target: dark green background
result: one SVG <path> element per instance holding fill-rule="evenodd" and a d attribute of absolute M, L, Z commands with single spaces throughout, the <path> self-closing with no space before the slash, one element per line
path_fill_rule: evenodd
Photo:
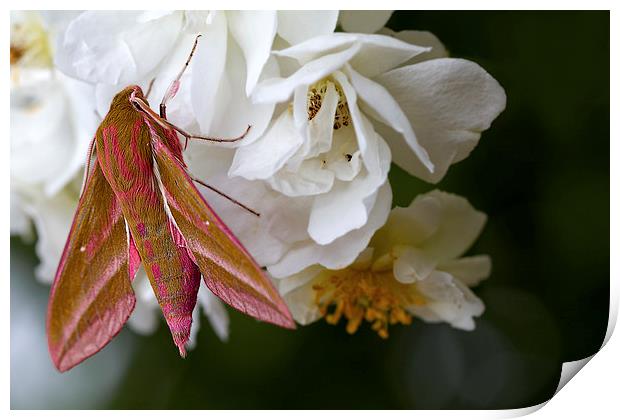
<path fill-rule="evenodd" d="M 471 253 L 488 253 L 493 257 L 493 275 L 475 290 L 488 306 L 475 332 L 461 332 L 446 326 L 414 322 L 410 327 L 392 328 L 390 340 L 383 341 L 366 328 L 351 337 L 343 330 L 320 322 L 291 333 L 231 312 L 231 341 L 221 344 L 203 319 L 197 350 L 181 361 L 165 327 L 151 337 L 140 337 L 127 330 L 120 334 L 138 343 L 123 382 L 104 408 L 517 408 L 540 403 L 551 397 L 557 385 L 562 362 L 587 357 L 600 348 L 607 327 L 609 288 L 609 12 L 397 12 L 387 24 L 394 30 L 412 29 L 433 31 L 444 43 L 454 57 L 468 58 L 480 64 L 502 84 L 508 94 L 507 108 L 484 135 L 469 159 L 452 167 L 438 188 L 466 196 L 475 207 L 489 214 L 489 223 Z M 390 175 L 397 205 L 407 205 L 417 193 L 435 188 L 413 179 L 394 166 Z M 13 275 L 11 281 L 31 282 L 27 288 L 45 298 L 48 288 Z M 34 252 L 16 240 L 12 242 L 12 259 Z"/>

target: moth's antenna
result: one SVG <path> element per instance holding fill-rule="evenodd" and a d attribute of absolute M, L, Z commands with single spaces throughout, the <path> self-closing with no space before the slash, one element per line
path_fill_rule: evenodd
<path fill-rule="evenodd" d="M 233 203 L 258 217 L 260 217 L 260 213 L 254 210 L 234 199 L 221 191 L 210 185 L 209 185 L 202 181 L 193 177 L 191 177 L 193 181 L 194 181 L 207 188 L 227 199 Z"/>
<path fill-rule="evenodd" d="M 198 43 L 198 39 L 203 35 L 199 34 L 195 39 L 192 49 L 184 65 L 174 81 L 173 80 L 165 94 L 160 105 L 160 115 L 162 118 L 166 118 L 166 106 L 167 102 L 173 98 L 176 94 L 180 86 L 180 80 L 182 76 L 188 67 L 191 60 L 195 52 Z"/>

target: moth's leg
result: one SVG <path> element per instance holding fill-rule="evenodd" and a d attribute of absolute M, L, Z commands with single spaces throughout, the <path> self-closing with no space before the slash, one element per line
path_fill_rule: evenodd
<path fill-rule="evenodd" d="M 187 146 L 187 140 L 192 139 L 204 140 L 221 143 L 222 142 L 234 142 L 243 139 L 247 134 L 251 128 L 250 124 L 244 132 L 244 133 L 237 137 L 233 138 L 218 138 L 195 135 L 189 133 L 162 117 L 158 115 L 152 110 L 149 107 L 141 98 L 132 98 L 131 100 L 135 107 L 150 117 L 154 122 L 167 129 L 173 129 L 185 137 Z"/>
<path fill-rule="evenodd" d="M 199 33 L 195 39 L 192 49 L 184 65 L 179 73 L 175 79 L 173 80 L 165 94 L 160 105 L 160 116 L 165 119 L 166 117 L 166 106 L 167 102 L 173 98 L 176 94 L 180 86 L 180 80 L 182 76 L 186 70 L 193 56 L 197 46 L 198 40 L 201 36 Z"/>
<path fill-rule="evenodd" d="M 145 98 L 149 99 L 148 98 L 152 90 L 153 86 L 154 83 L 156 78 L 153 78 L 149 83 L 145 96 Z"/>
<path fill-rule="evenodd" d="M 253 214 L 258 217 L 261 215 L 256 211 L 243 204 L 229 196 L 221 191 L 210 185 L 209 185 L 202 181 L 192 176 L 191 179 L 194 181 L 218 194 L 247 211 Z"/>

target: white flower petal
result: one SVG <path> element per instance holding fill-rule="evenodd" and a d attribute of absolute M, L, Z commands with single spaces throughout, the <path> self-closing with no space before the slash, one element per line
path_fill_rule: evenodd
<path fill-rule="evenodd" d="M 334 10 L 318 11 L 320 10 L 280 10 L 278 13 L 278 35 L 292 45 L 305 41 L 314 37 L 331 33 L 334 31 L 338 18 L 338 11 Z"/>
<path fill-rule="evenodd" d="M 293 74 L 287 78 L 273 78 L 267 79 L 257 85 L 252 95 L 253 100 L 257 103 L 274 103 L 283 102 L 289 99 L 298 86 L 308 86 L 316 82 L 342 67 L 347 62 L 360 50 L 360 44 L 354 44 L 342 51 L 331 54 L 327 54 L 307 63 Z"/>
<path fill-rule="evenodd" d="M 351 84 L 356 91 L 366 108 L 371 109 L 376 116 L 392 128 L 400 133 L 411 149 L 431 173 L 433 170 L 433 165 L 425 149 L 419 143 L 407 117 L 399 105 L 386 89 L 377 83 L 365 77 L 358 73 L 353 69 L 349 67 L 347 70 Z"/>
<path fill-rule="evenodd" d="M 58 53 L 55 58 L 57 66 L 66 74 L 91 83 L 126 84 L 140 78 L 156 67 L 168 54 L 175 42 L 181 29 L 183 19 L 180 13 L 168 14 L 158 19 L 140 22 L 142 12 L 130 11 L 93 11 L 85 12 L 71 22 L 59 42 Z"/>
<path fill-rule="evenodd" d="M 417 281 L 423 280 L 431 274 L 437 265 L 437 259 L 427 254 L 422 250 L 411 247 L 405 247 L 399 250 L 398 257 L 394 260 L 393 271 L 395 278 L 402 283 L 413 283 Z"/>
<path fill-rule="evenodd" d="M 392 247 L 396 245 L 420 247 L 424 242 L 439 230 L 442 220 L 441 218 L 442 210 L 440 201 L 426 194 L 422 194 L 417 197 L 407 208 L 397 207 L 392 210 L 386 223 L 374 236 L 371 243 L 379 255 L 383 255 L 391 251 Z"/>
<path fill-rule="evenodd" d="M 373 77 L 404 63 L 417 55 L 430 51 L 430 48 L 409 44 L 392 37 L 383 35 L 375 35 L 340 33 L 336 33 L 328 35 L 316 37 L 286 49 L 274 52 L 275 55 L 297 59 L 301 65 L 305 65 L 318 57 L 340 53 L 347 51 L 356 46 L 356 52 L 350 60 L 351 66 L 366 77 Z"/>
<path fill-rule="evenodd" d="M 409 153 L 400 138 L 381 130 L 392 149 L 395 162 L 410 173 L 430 182 L 438 182 L 445 174 L 449 166 L 465 158 L 477 144 L 482 131 L 486 130 L 504 108 L 506 100 L 505 92 L 496 80 L 475 63 L 466 60 L 445 58 L 427 61 L 393 70 L 379 76 L 374 80 L 386 88 L 400 105 L 410 121 L 419 142 L 426 150 L 435 166 L 435 173 L 430 173 L 413 153 Z"/>
<path fill-rule="evenodd" d="M 33 220 L 37 232 L 38 238 L 35 249 L 41 263 L 36 267 L 35 272 L 37 279 L 48 284 L 52 282 L 69 233 L 77 203 L 77 197 L 65 189 L 49 199 L 41 198 L 33 202 L 28 204 L 25 210 Z"/>
<path fill-rule="evenodd" d="M 360 173 L 362 166 L 361 152 L 359 151 L 355 132 L 351 127 L 343 127 L 333 132 L 333 143 L 330 150 L 323 156 L 326 163 L 326 168 L 334 172 L 337 179 L 344 181 L 351 181 Z"/>
<path fill-rule="evenodd" d="M 444 58 L 449 56 L 448 52 L 443 44 L 435 35 L 427 31 L 421 31 L 407 30 L 396 32 L 388 28 L 383 28 L 378 33 L 392 36 L 408 43 L 420 46 L 431 47 L 430 51 L 418 55 L 407 61 L 404 65 L 408 65 L 423 61 L 439 58 Z"/>
<path fill-rule="evenodd" d="M 200 125 L 201 133 L 212 137 L 231 138 L 239 136 L 251 125 L 251 129 L 242 140 L 230 143 L 221 143 L 220 147 L 227 147 L 236 148 L 253 142 L 262 135 L 269 124 L 274 111 L 274 104 L 254 104 L 245 93 L 245 85 L 246 75 L 243 54 L 237 43 L 229 39 L 226 45 L 225 67 L 217 80 L 208 78 L 209 83 L 201 86 L 200 82 L 205 74 L 212 71 L 212 63 L 203 60 L 192 71 L 192 84 L 201 87 L 192 90 L 192 98 L 197 119 Z M 265 63 L 261 76 L 271 78 L 279 76 L 279 70 L 275 58 L 271 58 Z M 196 95 L 204 95 L 204 99 L 196 98 Z M 197 108 L 200 104 L 209 106 Z"/>
<path fill-rule="evenodd" d="M 221 82 L 226 64 L 228 31 L 226 18 L 223 12 L 213 12 L 211 23 L 207 26 L 203 37 L 207 42 L 201 42 L 200 47 L 196 49 L 192 63 L 191 92 L 193 111 L 199 124 L 202 133 L 212 133 L 212 127 L 219 116 L 218 112 L 227 93 Z"/>
<path fill-rule="evenodd" d="M 386 176 L 389 169 L 391 158 L 389 151 L 384 150 L 385 142 L 375 131 L 369 120 L 361 113 L 357 104 L 357 94 L 343 73 L 336 71 L 333 75 L 334 79 L 339 83 L 345 95 L 349 111 L 357 139 L 359 149 L 361 153 L 364 165 L 370 174 L 382 178 Z"/>
<path fill-rule="evenodd" d="M 237 148 L 234 159 L 229 171 L 230 176 L 241 176 L 249 180 L 260 179 L 267 179 L 273 175 L 284 166 L 302 144 L 303 140 L 294 125 L 294 122 L 290 110 L 285 110 L 276 120 L 267 132 L 258 140 L 251 144 Z"/>
<path fill-rule="evenodd" d="M 137 333 L 145 335 L 149 335 L 155 332 L 159 326 L 161 315 L 161 310 L 151 286 L 150 282 L 142 266 L 141 266 L 132 284 L 136 298 L 136 304 L 133 312 L 128 320 L 128 324 L 131 329 Z"/>
<path fill-rule="evenodd" d="M 11 184 L 10 199 L 10 232 L 11 236 L 16 235 L 22 236 L 24 238 L 28 238 L 32 233 L 32 226 L 28 215 L 24 210 L 24 205 L 22 197 L 14 190 L 14 186 Z"/>
<path fill-rule="evenodd" d="M 321 107 L 311 120 L 307 125 L 307 136 L 309 140 L 309 148 L 306 155 L 308 157 L 315 157 L 330 150 L 332 145 L 332 140 L 334 133 L 334 119 L 339 99 L 339 96 L 335 88 L 334 83 L 327 83 L 327 89 L 321 103 Z M 308 118 L 307 105 L 307 91 L 306 89 L 304 108 L 306 120 Z"/>
<path fill-rule="evenodd" d="M 471 246 L 482 230 L 486 221 L 486 215 L 474 209 L 466 199 L 460 196 L 443 192 L 438 189 L 424 195 L 420 199 L 436 200 L 439 208 L 441 220 L 438 228 L 433 235 L 421 244 L 420 248 L 444 261 L 461 256 Z"/>
<path fill-rule="evenodd" d="M 393 11 L 389 10 L 341 10 L 339 18 L 339 22 L 345 32 L 368 33 L 372 33 L 376 32 L 385 25 L 392 15 Z"/>
<path fill-rule="evenodd" d="M 224 305 L 219 298 L 212 293 L 208 288 L 203 285 L 200 286 L 198 294 L 198 306 L 202 307 L 203 310 L 209 321 L 209 322 L 219 339 L 224 342 L 228 341 L 229 335 L 229 315 Z"/>
<path fill-rule="evenodd" d="M 315 264 L 319 264 L 330 269 L 341 269 L 351 264 L 366 247 L 374 232 L 385 223 L 391 206 L 392 197 L 390 185 L 386 182 L 378 191 L 373 209 L 368 216 L 367 223 L 358 229 L 351 231 L 327 245 L 320 245 L 311 240 L 298 241 L 291 246 L 281 260 L 267 268 L 275 278 L 283 278 L 297 273 L 306 268 Z"/>
<path fill-rule="evenodd" d="M 305 160 L 296 171 L 290 171 L 285 167 L 279 171 L 272 177 L 268 181 L 271 187 L 282 194 L 292 197 L 308 196 L 320 194 L 330 191 L 334 183 L 334 172 L 324 168 L 324 165 L 320 159 L 311 159 Z"/>
<path fill-rule="evenodd" d="M 325 269 L 319 265 L 314 265 L 307 268 L 298 273 L 282 279 L 276 280 L 278 284 L 278 290 L 281 295 L 284 296 L 294 290 L 305 285 Z"/>
<path fill-rule="evenodd" d="M 455 277 L 464 283 L 466 286 L 473 287 L 477 285 L 483 280 L 489 277 L 492 265 L 490 257 L 486 255 L 477 255 L 479 256 L 466 257 L 454 260 L 443 262 L 439 264 L 438 269 L 448 273 Z"/>
<path fill-rule="evenodd" d="M 230 32 L 242 50 L 245 58 L 247 68 L 246 73 L 246 77 L 245 94 L 249 96 L 259 79 L 262 69 L 270 55 L 271 48 L 276 31 L 276 27 L 278 18 L 275 11 L 232 11 L 227 13 Z"/>
<path fill-rule="evenodd" d="M 369 214 L 373 207 L 376 197 L 376 190 L 381 184 L 377 185 L 377 179 L 367 175 L 358 177 L 350 182 L 336 182 L 329 192 L 316 197 L 312 207 L 308 228 L 308 232 L 313 240 L 321 245 L 326 245 L 349 232 L 362 227 L 367 223 Z"/>
<path fill-rule="evenodd" d="M 447 322 L 451 325 L 456 328 L 467 330 L 473 330 L 475 326 L 473 319 L 474 316 L 480 316 L 485 310 L 483 302 L 458 280 L 447 273 L 436 271 L 424 280 L 416 283 L 417 290 L 423 294 L 429 301 L 423 306 L 423 310 L 419 311 L 417 306 L 411 306 L 408 310 L 418 316 L 430 322 L 434 322 L 440 320 Z M 427 317 L 427 316 L 429 310 L 435 316 Z"/>
<path fill-rule="evenodd" d="M 283 297 L 295 321 L 302 325 L 307 325 L 319 319 L 322 315 L 318 307 L 315 303 L 315 292 L 312 287 L 312 281 L 306 281 L 312 279 L 305 279 L 314 272 L 311 269 L 310 273 L 303 272 L 298 275 L 306 282 L 284 294 Z M 294 278 L 292 282 L 296 283 L 300 281 Z"/>
<path fill-rule="evenodd" d="M 86 160 L 86 151 L 94 133 L 97 123 L 94 109 L 89 108 L 88 99 L 92 100 L 92 89 L 77 81 L 60 76 L 57 80 L 48 74 L 47 80 L 21 85 L 11 90 L 11 169 L 11 178 L 25 184 L 42 185 L 46 195 L 51 196 L 55 194 L 74 177 Z"/>

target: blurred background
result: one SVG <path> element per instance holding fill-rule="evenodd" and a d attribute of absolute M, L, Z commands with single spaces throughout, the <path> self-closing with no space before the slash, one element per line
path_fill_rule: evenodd
<path fill-rule="evenodd" d="M 292 333 L 232 312 L 230 340 L 222 344 L 204 321 L 199 332 L 197 348 L 183 361 L 162 324 L 154 335 L 144 337 L 126 329 L 100 353 L 62 376 L 55 371 L 48 356 L 44 326 L 49 287 L 35 282 L 33 269 L 37 263 L 33 245 L 11 238 L 11 408 L 206 409 L 246 408 L 455 409 L 520 408 L 549 400 L 558 385 L 562 362 L 585 358 L 600 349 L 607 326 L 609 298 L 609 12 L 464 12 L 395 12 L 387 26 L 397 31 L 406 29 L 429 30 L 440 38 L 453 56 L 470 59 L 480 64 L 504 86 L 508 99 L 506 110 L 483 135 L 479 145 L 468 159 L 452 167 L 438 188 L 466 196 L 475 207 L 489 214 L 488 224 L 470 254 L 490 253 L 494 265 L 491 277 L 474 290 L 488 307 L 473 332 L 456 331 L 448 326 L 415 322 L 409 327 L 392 327 L 387 341 L 365 327 L 352 336 L 321 321 Z M 416 194 L 434 189 L 393 166 L 390 176 L 396 205 L 407 206 Z"/>

